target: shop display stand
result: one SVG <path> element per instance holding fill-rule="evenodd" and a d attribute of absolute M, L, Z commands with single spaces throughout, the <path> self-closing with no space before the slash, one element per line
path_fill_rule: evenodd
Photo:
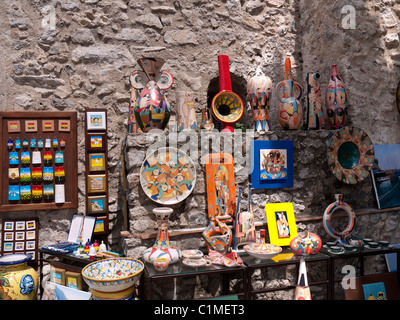
<path fill-rule="evenodd" d="M 109 230 L 108 186 L 108 154 L 107 131 L 107 109 L 91 108 L 87 108 L 85 114 L 85 148 L 86 182 L 86 214 L 92 216 L 96 216 L 96 222 L 93 234 L 93 239 L 97 239 L 106 240 Z"/>
<path fill-rule="evenodd" d="M 0 169 L 1 177 L 0 212 L 39 210 L 50 210 L 78 208 L 77 137 L 77 112 L 45 111 L 30 112 L 26 111 L 10 111 L 8 112 L 0 112 L 0 121 L 1 125 L 0 136 Z M 10 169 L 15 169 L 19 177 L 14 180 Z M 49 169 L 47 176 L 53 180 L 45 180 L 45 171 Z M 21 142 L 21 147 L 17 148 L 17 141 Z M 31 176 L 34 171 L 40 175 Z M 8 148 L 8 140 L 13 145 Z M 16 157 L 12 156 L 10 152 L 15 152 Z M 40 146 L 39 141 L 43 141 L 43 146 Z M 51 153 L 51 160 L 47 159 Z M 23 141 L 28 143 L 25 147 Z M 13 162 L 17 157 L 19 161 Z"/>

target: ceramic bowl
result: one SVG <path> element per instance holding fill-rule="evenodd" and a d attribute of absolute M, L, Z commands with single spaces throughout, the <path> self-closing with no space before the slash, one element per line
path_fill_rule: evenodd
<path fill-rule="evenodd" d="M 244 250 L 250 255 L 257 259 L 265 260 L 273 257 L 282 251 L 282 248 L 279 246 L 267 243 L 251 243 L 253 244 L 248 244 L 243 247 Z"/>
<path fill-rule="evenodd" d="M 342 247 L 340 246 L 331 246 L 330 249 L 332 253 L 338 253 L 342 252 Z"/>
<path fill-rule="evenodd" d="M 197 250 L 193 249 L 195 250 L 183 250 L 182 253 L 183 258 L 198 259 L 202 258 L 203 256 L 203 252 L 199 251 L 201 250 Z"/>
<path fill-rule="evenodd" d="M 379 241 L 379 245 L 384 248 L 386 248 L 390 246 L 390 242 L 386 241 Z"/>
<path fill-rule="evenodd" d="M 182 263 L 187 266 L 192 267 L 210 266 L 212 263 L 210 260 L 202 258 L 194 258 L 196 259 L 188 258 L 184 258 L 186 259 L 182 260 Z"/>
<path fill-rule="evenodd" d="M 375 248 L 373 249 L 378 248 L 379 244 L 376 242 L 371 241 L 371 242 L 368 243 L 368 246 L 371 248 Z"/>
<path fill-rule="evenodd" d="M 91 289 L 102 292 L 115 292 L 124 290 L 136 284 L 139 279 L 144 268 L 144 264 L 138 260 L 130 258 L 112 258 L 94 262 L 89 264 L 82 269 L 82 275 L 85 281 Z"/>

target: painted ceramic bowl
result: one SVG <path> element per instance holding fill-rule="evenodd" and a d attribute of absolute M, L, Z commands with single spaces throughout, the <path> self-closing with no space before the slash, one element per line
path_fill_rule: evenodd
<path fill-rule="evenodd" d="M 138 260 L 130 258 L 112 258 L 94 262 L 83 268 L 82 275 L 85 281 L 91 289 L 103 292 L 114 292 L 121 291 L 134 286 L 139 279 L 144 268 L 144 264 Z"/>
<path fill-rule="evenodd" d="M 250 255 L 257 259 L 265 260 L 273 257 L 282 251 L 282 247 L 267 243 L 252 243 L 244 246 L 243 249 Z"/>

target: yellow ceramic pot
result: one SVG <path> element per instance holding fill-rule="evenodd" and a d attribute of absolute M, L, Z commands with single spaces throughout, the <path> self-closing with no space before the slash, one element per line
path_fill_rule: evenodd
<path fill-rule="evenodd" d="M 0 300 L 37 300 L 38 277 L 36 271 L 26 263 L 32 258 L 30 254 L 11 254 L 9 255 L 4 255 L 0 257 Z"/>

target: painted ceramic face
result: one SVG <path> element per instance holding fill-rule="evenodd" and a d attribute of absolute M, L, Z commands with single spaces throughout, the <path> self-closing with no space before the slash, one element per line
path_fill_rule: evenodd
<path fill-rule="evenodd" d="M 335 128 L 340 128 L 344 126 L 346 122 L 347 110 L 348 103 L 347 102 L 347 96 L 345 88 L 343 83 L 338 76 L 333 76 L 328 86 L 327 91 L 327 98 L 326 96 L 328 118 L 332 127 Z"/>

